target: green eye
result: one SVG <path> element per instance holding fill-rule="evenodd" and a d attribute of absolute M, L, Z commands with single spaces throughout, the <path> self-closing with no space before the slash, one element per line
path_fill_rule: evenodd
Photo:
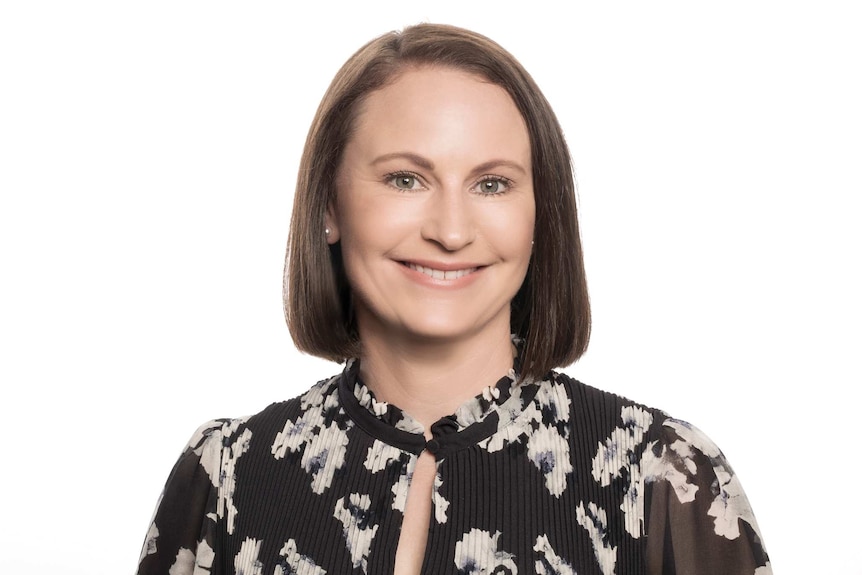
<path fill-rule="evenodd" d="M 393 177 L 392 182 L 395 187 L 399 189 L 406 190 L 411 190 L 416 188 L 417 184 L 416 177 L 407 175 L 401 175 Z"/>
<path fill-rule="evenodd" d="M 500 187 L 500 182 L 495 180 L 489 180 L 481 183 L 481 188 L 484 193 L 489 193 L 493 194 L 498 192 Z"/>
<path fill-rule="evenodd" d="M 504 180 L 497 178 L 482 180 L 478 186 L 478 191 L 484 194 L 493 195 L 504 193 L 508 188 L 508 183 Z"/>

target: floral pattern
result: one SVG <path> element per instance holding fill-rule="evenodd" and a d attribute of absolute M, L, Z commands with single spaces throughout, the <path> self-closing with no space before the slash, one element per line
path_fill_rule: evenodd
<path fill-rule="evenodd" d="M 326 571 L 316 565 L 314 561 L 298 552 L 295 540 L 289 539 L 280 551 L 280 555 L 282 559 L 275 567 L 274 575 L 326 575 Z"/>
<path fill-rule="evenodd" d="M 348 440 L 347 432 L 352 426 L 352 422 L 343 418 L 336 419 L 331 415 L 333 410 L 338 411 L 338 405 L 334 393 L 325 394 L 325 390 L 330 390 L 337 384 L 334 378 L 325 384 L 317 386 L 302 399 L 303 415 L 295 421 L 286 421 L 282 432 L 277 434 L 271 448 L 272 455 L 277 459 L 283 458 L 288 450 L 293 453 L 302 452 L 301 464 L 304 470 L 312 476 L 311 485 L 314 493 L 319 494 L 326 490 L 330 485 L 336 472 L 344 467 Z"/>
<path fill-rule="evenodd" d="M 639 538 L 643 531 L 644 512 L 642 495 L 643 491 L 643 479 L 637 452 L 642 450 L 645 435 L 653 421 L 653 416 L 640 406 L 622 406 L 620 418 L 623 424 L 612 431 L 610 436 L 599 446 L 592 463 L 592 477 L 603 486 L 609 486 L 612 480 L 619 480 L 624 497 L 619 509 L 624 513 L 626 530 L 632 537 Z"/>
<path fill-rule="evenodd" d="M 371 501 L 369 496 L 352 493 L 347 501 L 341 497 L 336 504 L 334 516 L 342 524 L 344 537 L 354 568 L 361 567 L 364 572 L 368 573 L 368 556 L 373 539 L 377 532 L 379 525 L 373 523 L 374 515 L 371 509 Z"/>
<path fill-rule="evenodd" d="M 577 575 L 571 566 L 566 561 L 559 557 L 552 547 L 547 536 L 543 534 L 539 536 L 533 549 L 539 556 L 535 563 L 535 571 L 537 575 Z"/>
<path fill-rule="evenodd" d="M 258 558 L 262 542 L 251 538 L 246 538 L 243 542 L 239 551 L 235 557 L 234 562 L 235 575 L 262 575 L 263 571 L 263 565 Z"/>
<path fill-rule="evenodd" d="M 447 522 L 447 517 L 446 513 L 450 504 L 448 500 L 441 494 L 440 489 L 443 484 L 442 475 L 438 472 L 435 477 L 432 490 L 432 501 L 434 508 L 434 519 L 439 524 L 443 524 Z"/>
<path fill-rule="evenodd" d="M 711 486 L 712 501 L 707 514 L 714 518 L 714 531 L 717 535 L 733 540 L 741 536 L 740 524 L 748 524 L 756 529 L 756 520 L 740 483 L 724 456 L 715 444 L 699 430 L 690 424 L 679 420 L 667 419 L 664 426 L 674 431 L 678 439 L 668 445 L 662 446 L 662 457 L 650 459 L 653 474 L 647 477 L 647 481 L 667 480 L 673 487 L 680 503 L 693 501 L 698 489 L 694 479 L 698 472 L 698 465 L 694 459 L 697 453 L 707 458 L 714 472 L 714 480 Z"/>
<path fill-rule="evenodd" d="M 591 501 L 586 507 L 582 503 L 577 506 L 577 523 L 586 530 L 589 535 L 596 558 L 603 575 L 610 575 L 614 573 L 617 556 L 617 548 L 609 543 L 609 533 L 607 516 L 606 512 Z"/>
<path fill-rule="evenodd" d="M 699 430 L 664 413 L 590 387 L 553 371 L 541 380 L 517 380 L 518 367 L 429 429 L 435 445 L 425 441 L 423 426 L 394 405 L 377 400 L 361 380 L 355 359 L 337 376 L 320 382 L 300 397 L 272 405 L 252 417 L 211 421 L 196 432 L 169 477 L 139 557 L 139 574 L 200 575 L 324 575 L 328 573 L 392 573 L 405 506 L 418 456 L 427 448 L 437 460 L 423 573 L 475 575 L 496 573 L 554 575 L 686 572 L 768 575 L 772 572 L 751 507 L 736 476 L 719 449 Z"/>
<path fill-rule="evenodd" d="M 499 549 L 499 540 L 501 533 L 497 530 L 492 536 L 489 532 L 473 528 L 456 543 L 454 561 L 458 574 L 469 575 L 489 575 L 499 573 L 507 573 L 513 575 L 518 573 L 517 566 L 514 561 L 514 555 Z"/>
<path fill-rule="evenodd" d="M 535 467 L 543 474 L 547 490 L 556 497 L 560 496 L 567 486 L 567 475 L 572 472 L 572 466 L 568 456 L 568 443 L 555 427 L 549 426 L 541 426 L 531 434 L 528 442 L 527 455 Z"/>

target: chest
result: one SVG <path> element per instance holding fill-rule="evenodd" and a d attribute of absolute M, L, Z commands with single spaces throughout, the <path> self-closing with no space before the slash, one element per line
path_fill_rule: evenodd
<path fill-rule="evenodd" d="M 277 458 L 276 440 L 251 442 L 248 452 L 233 462 L 232 478 L 220 492 L 225 509 L 236 509 L 232 522 L 223 522 L 213 573 L 311 573 L 394 573 L 399 548 L 414 554 L 424 573 L 605 573 L 616 564 L 641 565 L 642 541 L 626 534 L 624 513 L 625 491 L 600 484 L 592 475 L 594 447 L 583 444 L 562 426 L 554 431 L 519 432 L 515 427 L 510 434 L 462 449 L 428 465 L 417 467 L 418 456 L 392 447 L 352 427 L 333 434 L 322 434 Z"/>

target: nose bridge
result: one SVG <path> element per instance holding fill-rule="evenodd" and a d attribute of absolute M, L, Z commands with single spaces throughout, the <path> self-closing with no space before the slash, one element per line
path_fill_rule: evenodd
<path fill-rule="evenodd" d="M 473 241 L 475 232 L 469 203 L 468 193 L 455 183 L 444 183 L 439 186 L 431 196 L 422 232 L 425 239 L 436 242 L 448 251 L 454 251 L 467 245 Z"/>

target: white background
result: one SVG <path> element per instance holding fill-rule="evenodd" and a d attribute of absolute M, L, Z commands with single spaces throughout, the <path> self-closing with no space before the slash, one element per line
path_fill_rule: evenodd
<path fill-rule="evenodd" d="M 862 573 L 858 565 L 860 401 L 860 196 L 862 192 L 861 21 L 846 2 L 726 2 L 574 3 L 564 11 L 547 2 L 436 1 L 414 9 L 411 2 L 288 3 L 158 2 L 4 2 L 0 11 L 0 374 L 3 418 L 0 531 L 0 573 L 133 573 L 154 504 L 174 460 L 197 425 L 213 417 L 245 415 L 296 394 L 340 368 L 293 352 L 281 309 L 281 273 L 295 174 L 305 134 L 319 99 L 338 67 L 359 46 L 379 33 L 423 20 L 462 25 L 491 36 L 518 57 L 545 91 L 566 131 L 576 166 L 595 329 L 589 354 L 565 371 L 591 384 L 658 407 L 700 426 L 724 449 L 749 493 L 777 573 Z"/>

